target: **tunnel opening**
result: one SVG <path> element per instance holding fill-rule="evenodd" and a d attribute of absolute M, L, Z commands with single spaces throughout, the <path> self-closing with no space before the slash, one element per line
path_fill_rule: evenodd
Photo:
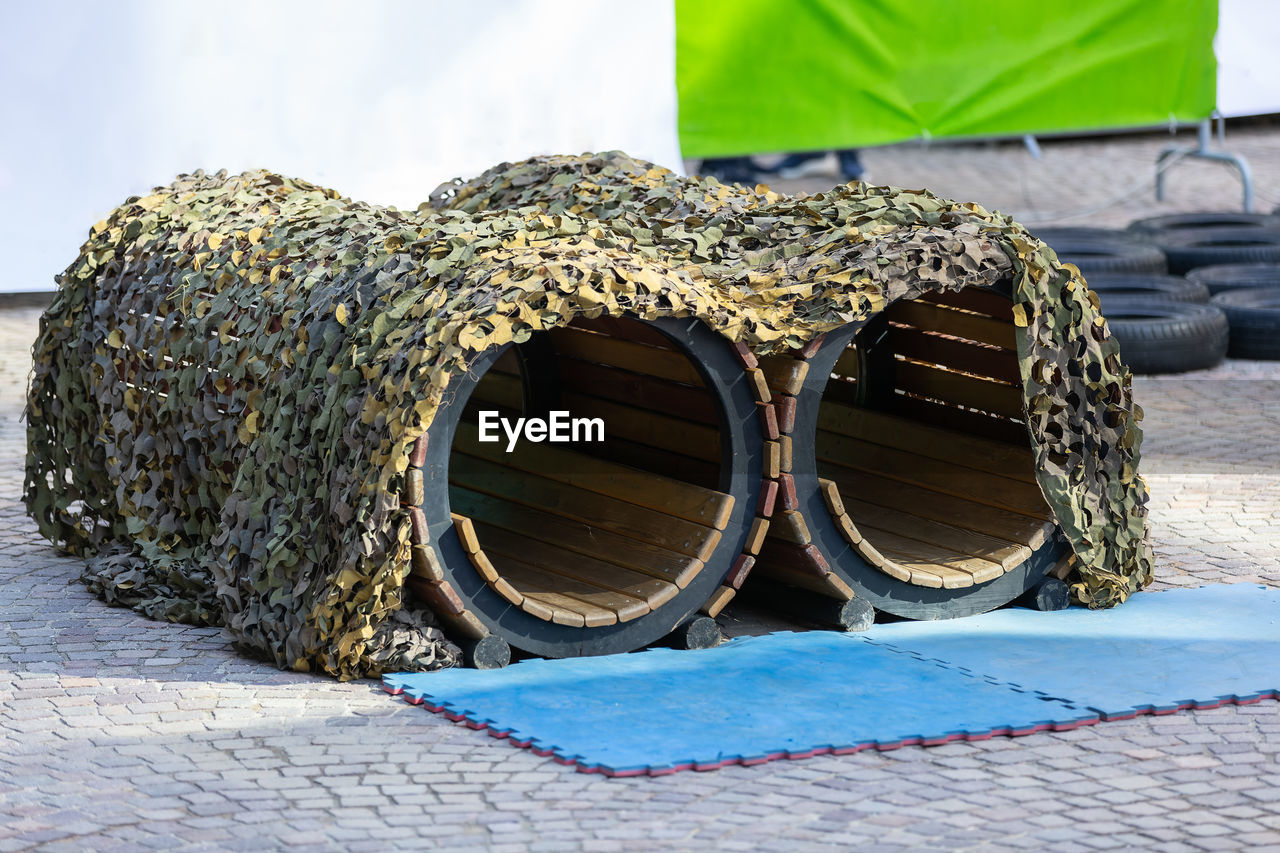
<path fill-rule="evenodd" d="M 815 449 L 818 478 L 829 512 L 847 541 L 863 560 L 887 576 L 917 587 L 960 589 L 992 582 L 1026 563 L 1053 535 L 1052 513 L 1035 481 L 1035 464 L 1025 417 L 1011 301 L 1007 293 L 973 287 L 959 292 L 933 293 L 895 303 L 863 327 L 839 354 L 819 405 Z"/>
<path fill-rule="evenodd" d="M 633 622 L 670 606 L 706 571 L 724 571 L 724 567 L 707 568 L 729 527 L 735 502 L 731 458 L 726 462 L 726 410 L 706 382 L 695 353 L 654 326 L 630 319 L 598 318 L 539 333 L 503 352 L 478 378 L 454 429 L 448 464 L 448 501 L 452 523 L 475 573 L 509 607 L 549 624 L 593 630 Z M 554 424 L 558 414 L 563 441 L 539 440 L 528 429 L 512 443 L 512 429 L 521 418 Z"/>

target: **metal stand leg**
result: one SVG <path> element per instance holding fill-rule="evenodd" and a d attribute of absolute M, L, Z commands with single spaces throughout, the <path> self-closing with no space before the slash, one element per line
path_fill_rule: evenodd
<path fill-rule="evenodd" d="M 1211 125 L 1213 118 L 1203 120 L 1198 127 L 1198 143 L 1195 147 L 1179 146 L 1169 146 L 1163 149 L 1156 160 L 1155 196 L 1157 201 L 1164 201 L 1165 170 L 1173 165 L 1172 160 L 1190 157 L 1228 163 L 1235 166 L 1241 177 L 1243 192 L 1243 210 L 1247 213 L 1252 212 L 1253 202 L 1253 185 L 1250 167 L 1244 158 L 1226 151 L 1225 144 L 1224 118 L 1220 114 L 1215 116 L 1218 123 L 1217 131 L 1218 141 L 1217 149 L 1211 148 Z"/>

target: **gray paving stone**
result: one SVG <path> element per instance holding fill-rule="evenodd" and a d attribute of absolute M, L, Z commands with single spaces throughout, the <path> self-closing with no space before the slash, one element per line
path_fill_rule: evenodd
<path fill-rule="evenodd" d="M 271 669 L 235 654 L 224 631 L 154 622 L 101 604 L 74 581 L 80 566 L 41 541 L 19 503 L 25 440 L 19 416 L 38 311 L 0 308 L 0 639 L 0 852 L 42 845 L 47 849 L 259 849 L 290 844 L 332 850 L 434 847 L 499 850 L 795 849 L 1078 850 L 1157 847 L 1163 851 L 1280 848 L 1280 707 L 1272 701 L 988 741 L 729 768 L 711 773 L 614 781 L 579 773 L 385 697 L 369 683 L 342 683 Z M 1280 583 L 1280 364 L 1231 361 L 1219 368 L 1175 378 L 1137 378 L 1134 392 L 1146 413 L 1143 471 L 1150 485 L 1157 589 L 1224 582 Z M 1045 159 L 1033 162 L 1018 145 L 895 146 L 867 151 L 864 159 L 877 181 L 930 189 L 1047 223 L 1120 225 L 1137 216 L 1199 208 L 1230 209 L 1238 199 L 1237 187 L 1208 164 L 1180 164 L 1164 206 L 1141 194 L 1082 221 L 1062 215 L 1109 199 L 1115 186 L 1149 174 L 1163 136 L 1044 142 Z M 1252 159 L 1260 194 L 1280 203 L 1280 131 L 1260 127 L 1228 137 L 1231 144 Z M 731 634 L 751 619 L 726 619 Z M 811 180 L 781 189 L 822 189 Z"/>

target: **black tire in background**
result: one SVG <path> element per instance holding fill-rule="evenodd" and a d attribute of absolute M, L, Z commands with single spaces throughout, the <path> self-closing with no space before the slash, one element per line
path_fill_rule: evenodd
<path fill-rule="evenodd" d="M 1198 267 L 1225 264 L 1256 263 L 1280 263 L 1280 229 L 1253 227 L 1239 228 L 1222 227 L 1188 231 L 1163 231 L 1152 236 L 1152 243 L 1162 249 L 1168 260 L 1169 271 L 1176 274 L 1184 274 Z"/>
<path fill-rule="evenodd" d="M 1087 283 L 1098 295 L 1104 307 L 1112 301 L 1119 299 L 1131 299 L 1153 301 L 1199 303 L 1207 302 L 1211 294 L 1204 284 L 1177 276 L 1116 273 L 1095 273 L 1087 276 Z"/>
<path fill-rule="evenodd" d="M 1213 305 L 1194 303 L 1162 302 L 1117 299 L 1103 306 L 1103 310 L 1112 334 L 1119 344 L 1121 360 L 1136 374 L 1175 373 L 1214 367 L 1225 358 L 1228 345 L 1228 322 L 1223 312 Z"/>
<path fill-rule="evenodd" d="M 1160 232 L 1193 229 L 1199 230 L 1228 227 L 1233 228 L 1245 228 L 1254 227 L 1275 228 L 1280 227 L 1280 217 L 1268 214 L 1257 214 L 1238 212 L 1195 212 L 1191 213 L 1169 214 L 1139 219 L 1129 223 L 1128 230 L 1137 235 L 1153 235 Z"/>
<path fill-rule="evenodd" d="M 1123 232 L 1116 232 L 1116 236 L 1088 236 L 1083 229 L 1044 229 L 1035 235 L 1053 248 L 1061 262 L 1074 264 L 1085 274 L 1105 272 L 1162 274 L 1166 272 L 1166 262 L 1163 252 L 1154 246 L 1131 238 Z"/>
<path fill-rule="evenodd" d="M 1199 267 L 1190 271 L 1187 275 L 1188 280 L 1199 282 L 1205 285 L 1211 295 L 1227 290 L 1261 288 L 1280 288 L 1280 262 L 1270 264 L 1227 264 Z"/>
<path fill-rule="evenodd" d="M 1224 312 L 1230 325 L 1230 355 L 1235 358 L 1280 360 L 1280 289 L 1254 288 L 1222 291 L 1213 297 L 1212 304 Z"/>
<path fill-rule="evenodd" d="M 1142 242 L 1139 238 L 1131 232 L 1124 229 L 1119 229 L 1083 226 L 1052 226 L 1036 229 L 1032 235 L 1053 246 L 1060 241 L 1109 241 Z"/>

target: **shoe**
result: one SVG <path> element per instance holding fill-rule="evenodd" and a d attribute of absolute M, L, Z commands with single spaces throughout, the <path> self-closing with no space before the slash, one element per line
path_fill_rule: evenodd
<path fill-rule="evenodd" d="M 789 180 L 820 175 L 829 175 L 835 173 L 829 152 L 804 152 L 787 155 L 773 167 L 772 171 L 780 178 Z"/>
<path fill-rule="evenodd" d="M 853 180 L 866 181 L 866 171 L 861 163 L 857 149 L 845 149 L 837 152 L 837 157 L 840 174 L 845 182 Z"/>

